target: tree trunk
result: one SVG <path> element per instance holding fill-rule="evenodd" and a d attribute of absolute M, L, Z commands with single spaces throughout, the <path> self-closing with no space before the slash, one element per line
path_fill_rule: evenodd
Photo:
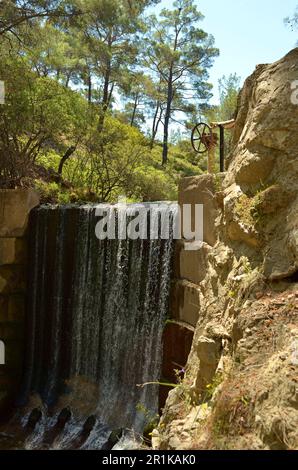
<path fill-rule="evenodd" d="M 157 100 L 156 108 L 153 120 L 152 129 L 152 133 L 151 138 L 150 147 L 151 151 L 153 149 L 156 133 L 157 118 L 159 109 L 159 103 Z"/>
<path fill-rule="evenodd" d="M 131 124 L 131 128 L 134 124 L 135 118 L 138 105 L 138 101 L 139 95 L 140 94 L 136 93 L 134 103 L 133 111 L 130 126 Z"/>
<path fill-rule="evenodd" d="M 108 35 L 107 42 L 108 49 L 111 55 L 107 57 L 106 62 L 106 69 L 104 75 L 103 97 L 102 98 L 102 108 L 100 111 L 100 115 L 98 125 L 98 130 L 100 134 L 103 131 L 105 116 L 107 110 L 111 99 L 113 88 L 109 91 L 110 82 L 111 74 L 111 69 L 112 63 L 111 65 L 112 47 L 113 42 L 112 35 L 112 28 L 111 28 Z"/>
<path fill-rule="evenodd" d="M 65 163 L 71 155 L 75 152 L 76 148 L 76 146 L 71 146 L 65 153 L 61 159 L 60 162 L 58 170 L 58 174 L 61 175 L 62 175 L 63 167 Z"/>
<path fill-rule="evenodd" d="M 108 98 L 107 107 L 107 109 L 110 105 L 112 98 L 113 92 L 115 85 L 115 83 L 113 82 L 110 89 Z"/>
<path fill-rule="evenodd" d="M 109 93 L 110 75 L 110 63 L 107 64 L 107 69 L 105 74 L 104 85 L 103 93 L 102 106 L 104 112 L 107 110 L 109 97 Z"/>
<path fill-rule="evenodd" d="M 65 87 L 68 88 L 69 87 L 70 77 L 70 73 L 68 73 L 67 75 L 66 73 Z"/>
<path fill-rule="evenodd" d="M 162 156 L 162 165 L 165 166 L 168 160 L 168 144 L 169 124 L 171 116 L 171 110 L 173 98 L 173 84 L 174 72 L 173 74 L 174 66 L 174 61 L 172 61 L 170 67 L 169 72 L 168 83 L 167 98 L 165 118 L 164 127 L 163 153 Z M 178 45 L 178 39 L 181 29 L 177 28 L 177 23 L 175 27 L 176 32 L 175 37 L 173 49 L 176 53 Z M 181 11 L 179 10 L 179 16 Z"/>
<path fill-rule="evenodd" d="M 90 72 L 88 75 L 88 103 L 91 103 L 92 101 L 92 80 Z"/>
<path fill-rule="evenodd" d="M 162 157 L 162 164 L 164 167 L 167 163 L 168 159 L 168 145 L 169 129 L 169 125 L 171 114 L 171 108 L 173 96 L 173 82 L 172 84 L 173 74 L 172 70 L 171 68 L 168 81 L 168 85 L 167 100 L 165 117 L 164 128 L 163 150 Z"/>
<path fill-rule="evenodd" d="M 109 102 L 111 98 L 111 93 L 109 92 L 110 78 L 111 70 L 111 66 L 110 59 L 107 64 L 107 67 L 104 79 L 104 85 L 103 92 L 102 105 L 101 107 L 99 120 L 98 127 L 99 132 L 101 133 L 103 129 L 104 125 L 105 115 L 108 108 Z"/>
<path fill-rule="evenodd" d="M 152 151 L 155 141 L 155 140 L 162 117 L 163 110 L 161 104 L 158 102 L 157 101 L 156 109 L 153 121 L 152 130 L 151 140 L 150 144 L 150 148 Z M 159 112 L 159 117 L 158 115 Z"/>

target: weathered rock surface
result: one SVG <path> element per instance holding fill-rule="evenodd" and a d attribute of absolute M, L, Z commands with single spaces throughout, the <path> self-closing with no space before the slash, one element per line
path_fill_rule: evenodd
<path fill-rule="evenodd" d="M 183 275 L 190 281 L 199 283 L 199 307 L 195 333 L 183 383 L 170 393 L 159 426 L 153 435 L 153 447 L 161 449 L 298 449 L 298 407 L 297 403 L 298 337 L 298 107 L 291 102 L 291 82 L 298 78 L 298 49 L 294 49 L 281 60 L 271 65 L 259 65 L 252 76 L 248 78 L 240 95 L 233 147 L 225 179 L 218 194 L 214 196 L 210 176 L 195 180 L 187 179 L 180 185 L 180 202 L 205 203 L 213 216 L 207 220 L 208 233 L 203 240 L 212 247 L 197 274 L 195 256 L 191 261 L 180 254 Z"/>
<path fill-rule="evenodd" d="M 295 49 L 281 60 L 273 64 L 259 66 L 256 71 L 246 82 L 240 96 L 238 117 L 236 123 L 234 147 L 228 174 L 224 183 L 225 187 L 230 189 L 228 199 L 233 201 L 232 210 L 225 203 L 227 219 L 234 220 L 235 206 L 246 213 L 243 223 L 247 227 L 238 233 L 239 241 L 258 247 L 261 243 L 253 242 L 248 232 L 259 233 L 264 245 L 262 251 L 265 276 L 271 280 L 285 278 L 298 269 L 298 206 L 297 202 L 298 188 L 298 119 L 297 106 L 291 102 L 291 83 L 298 78 L 298 49 Z M 232 239 L 237 240 L 237 229 L 231 226 Z"/>
<path fill-rule="evenodd" d="M 15 190 L 0 190 L 0 237 L 22 237 L 25 233 L 27 227 L 28 217 L 30 210 L 39 204 L 39 199 L 37 194 L 35 191 L 28 189 L 17 189 Z"/>

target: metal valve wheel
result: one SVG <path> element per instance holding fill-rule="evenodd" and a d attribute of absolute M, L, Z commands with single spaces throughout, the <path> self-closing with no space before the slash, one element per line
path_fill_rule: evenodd
<path fill-rule="evenodd" d="M 208 124 L 201 122 L 195 126 L 192 132 L 191 141 L 194 151 L 200 154 L 204 154 L 213 147 L 215 143 L 214 140 L 214 134 L 212 133 L 212 129 Z"/>

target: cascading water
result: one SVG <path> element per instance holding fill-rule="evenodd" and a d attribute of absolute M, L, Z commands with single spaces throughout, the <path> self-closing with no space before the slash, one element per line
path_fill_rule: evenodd
<path fill-rule="evenodd" d="M 121 428 L 142 434 L 147 420 L 158 412 L 158 385 L 138 386 L 149 382 L 157 382 L 160 377 L 162 353 L 161 346 L 163 329 L 167 314 L 173 249 L 173 213 L 170 218 L 170 235 L 168 239 L 145 240 L 137 239 L 98 240 L 95 234 L 95 227 L 98 220 L 94 206 L 73 207 L 42 206 L 31 213 L 30 238 L 31 242 L 28 299 L 27 347 L 24 378 L 20 399 L 22 406 L 22 424 L 31 431 L 26 433 L 25 448 L 81 448 L 86 449 L 103 448 L 113 430 Z M 150 223 L 158 223 L 158 204 L 151 214 Z M 30 428 L 32 409 L 37 416 L 36 423 Z"/>

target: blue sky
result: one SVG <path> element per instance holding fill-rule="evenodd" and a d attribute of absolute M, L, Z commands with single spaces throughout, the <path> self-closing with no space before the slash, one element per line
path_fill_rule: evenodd
<path fill-rule="evenodd" d="M 215 64 L 210 73 L 210 80 L 214 87 L 214 103 L 218 97 L 218 80 L 222 75 L 236 72 L 243 80 L 252 73 L 257 64 L 275 62 L 295 46 L 298 39 L 298 32 L 293 32 L 284 25 L 283 19 L 288 16 L 293 16 L 298 0 L 197 0 L 196 2 L 200 11 L 204 14 L 205 18 L 201 25 L 204 30 L 215 37 L 216 45 L 220 50 L 220 57 L 216 59 Z M 170 8 L 174 0 L 163 0 L 157 8 L 165 7 Z"/>

